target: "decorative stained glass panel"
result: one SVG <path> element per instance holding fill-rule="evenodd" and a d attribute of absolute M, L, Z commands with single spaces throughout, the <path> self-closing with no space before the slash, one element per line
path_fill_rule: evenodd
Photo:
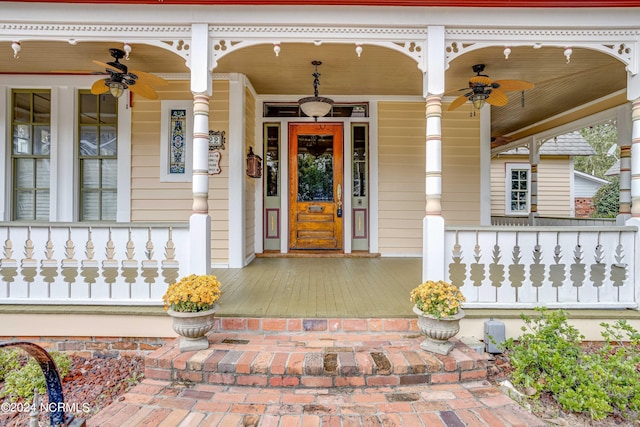
<path fill-rule="evenodd" d="M 169 174 L 185 174 L 186 170 L 185 151 L 186 109 L 170 109 L 170 115 L 171 119 L 170 126 L 170 144 L 169 148 L 170 154 Z"/>

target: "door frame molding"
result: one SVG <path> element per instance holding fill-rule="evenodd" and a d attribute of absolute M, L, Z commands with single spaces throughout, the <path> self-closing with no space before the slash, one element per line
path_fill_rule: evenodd
<path fill-rule="evenodd" d="M 356 118 L 348 117 L 319 118 L 318 123 L 324 123 L 323 119 L 341 123 L 347 130 L 353 122 L 364 123 L 369 123 L 369 192 L 370 196 L 369 203 L 370 212 L 369 223 L 369 252 L 373 254 L 379 253 L 378 212 L 379 208 L 378 191 L 378 103 L 382 101 L 405 102 L 424 102 L 424 98 L 417 96 L 389 96 L 375 97 L 366 96 L 357 98 L 357 102 L 369 102 L 369 116 Z M 263 155 L 262 148 L 263 144 L 262 131 L 264 123 L 279 123 L 281 127 L 280 142 L 280 152 L 283 159 L 288 158 L 288 139 L 289 123 L 312 123 L 314 118 L 298 117 L 263 117 L 263 107 L 266 102 L 295 102 L 290 95 L 263 95 L 255 94 L 255 110 L 256 120 L 255 128 L 256 140 L 256 148 L 260 146 L 260 151 L 255 154 Z M 263 236 L 264 204 L 262 186 L 258 186 L 256 196 L 256 236 Z M 344 171 L 345 176 L 344 193 L 351 194 L 351 166 L 347 159 L 351 146 L 350 135 L 345 135 L 344 143 L 345 157 Z M 288 221 L 281 220 L 279 225 L 281 236 L 279 254 L 289 254 L 289 226 Z M 288 184 L 288 162 L 282 162 L 279 179 L 280 190 L 284 189 Z M 282 197 L 280 205 L 282 219 L 285 212 L 289 212 L 289 201 L 287 197 Z M 344 214 L 343 231 L 346 234 L 351 232 L 351 222 L 349 216 Z M 354 102 L 354 98 L 350 96 L 338 96 L 332 96 L 335 102 Z M 343 242 L 344 254 L 352 253 L 351 242 L 346 238 Z M 343 204 L 344 212 L 350 212 L 351 207 L 351 199 L 345 196 Z M 262 243 L 257 239 L 256 253 L 265 254 Z"/>

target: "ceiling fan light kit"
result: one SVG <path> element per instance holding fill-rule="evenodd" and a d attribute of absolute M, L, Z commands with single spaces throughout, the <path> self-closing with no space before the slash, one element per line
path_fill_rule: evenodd
<path fill-rule="evenodd" d="M 126 87 L 123 83 L 114 81 L 111 82 L 107 81 L 106 80 L 105 85 L 109 87 L 109 91 L 114 98 L 119 98 L 124 92 L 126 88 Z"/>

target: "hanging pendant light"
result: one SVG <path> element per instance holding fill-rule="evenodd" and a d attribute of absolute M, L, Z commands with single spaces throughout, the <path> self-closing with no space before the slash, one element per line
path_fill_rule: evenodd
<path fill-rule="evenodd" d="M 314 96 L 302 98 L 298 101 L 300 109 L 306 116 L 313 117 L 317 121 L 318 117 L 326 116 L 331 110 L 334 103 L 332 99 L 324 97 L 320 97 L 318 94 L 319 80 L 318 66 L 323 63 L 320 61 L 315 60 L 311 62 L 315 67 L 315 71 L 312 75 L 314 76 Z"/>

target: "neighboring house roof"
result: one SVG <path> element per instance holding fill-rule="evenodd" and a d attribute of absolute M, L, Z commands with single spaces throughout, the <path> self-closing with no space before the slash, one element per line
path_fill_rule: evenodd
<path fill-rule="evenodd" d="M 593 197 L 599 188 L 605 184 L 609 183 L 609 181 L 589 174 L 574 170 L 574 198 L 589 198 Z"/>
<path fill-rule="evenodd" d="M 597 154 L 595 150 L 577 131 L 569 133 L 552 138 L 544 142 L 540 148 L 540 155 L 551 156 L 588 156 Z M 529 155 L 528 147 L 522 146 L 499 153 L 502 155 Z"/>
<path fill-rule="evenodd" d="M 618 176 L 620 173 L 620 159 L 619 159 L 605 172 L 605 176 Z"/>

